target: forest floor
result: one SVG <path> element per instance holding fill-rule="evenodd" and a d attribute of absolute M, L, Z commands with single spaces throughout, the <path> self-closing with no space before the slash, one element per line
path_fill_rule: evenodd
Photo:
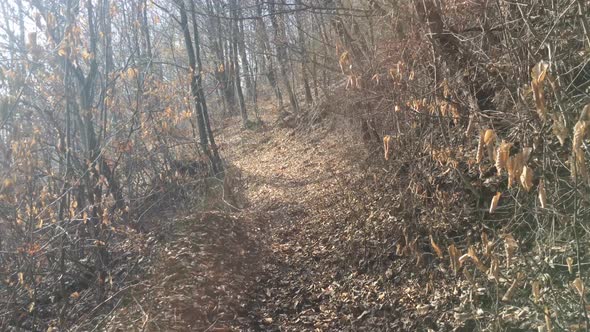
<path fill-rule="evenodd" d="M 108 325 L 108 330 L 249 331 L 377 331 L 424 330 L 446 317 L 429 318 L 423 311 L 419 320 L 416 316 L 417 299 L 425 289 L 426 277 L 413 268 L 410 260 L 395 255 L 395 242 L 383 243 L 381 256 L 370 255 L 363 237 L 361 220 L 372 214 L 365 201 L 375 179 L 361 168 L 368 155 L 361 145 L 352 144 L 353 140 L 327 124 L 307 133 L 275 125 L 275 118 L 264 118 L 266 126 L 253 130 L 243 130 L 235 119 L 225 127 L 220 138 L 228 162 L 241 173 L 242 209 L 236 212 L 210 212 L 171 217 L 148 233 L 140 240 L 150 244 L 146 256 L 152 257 L 140 288 L 131 292 L 128 303 L 116 312 Z"/>

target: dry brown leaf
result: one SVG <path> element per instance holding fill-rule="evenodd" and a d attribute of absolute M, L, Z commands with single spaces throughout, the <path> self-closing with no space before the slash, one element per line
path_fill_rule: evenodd
<path fill-rule="evenodd" d="M 551 318 L 550 310 L 548 306 L 545 306 L 544 314 L 545 318 L 546 328 L 546 332 L 553 332 Z"/>
<path fill-rule="evenodd" d="M 386 135 L 383 137 L 384 149 L 384 156 L 385 160 L 389 160 L 389 153 L 391 137 L 390 135 Z"/>
<path fill-rule="evenodd" d="M 488 146 L 494 143 L 495 141 L 496 136 L 494 130 L 490 129 L 487 129 L 484 134 L 484 143 L 487 147 Z"/>
<path fill-rule="evenodd" d="M 502 141 L 496 152 L 496 157 L 495 164 L 497 169 L 498 175 L 501 175 L 502 170 L 506 169 L 508 160 L 509 160 L 510 148 L 512 147 L 512 143 L 509 143 L 503 140 Z"/>
<path fill-rule="evenodd" d="M 543 83 L 547 74 L 547 71 L 549 67 L 548 63 L 544 61 L 540 61 L 537 65 L 534 66 L 531 72 L 531 78 L 532 76 L 531 85 L 532 89 L 536 108 L 540 118 L 544 121 L 546 120 L 546 113 L 545 98 L 543 88 Z"/>
<path fill-rule="evenodd" d="M 573 137 L 573 145 L 572 150 L 575 152 L 581 152 L 582 143 L 586 135 L 588 127 L 588 122 L 584 121 L 578 121 L 575 126 L 574 128 Z"/>
<path fill-rule="evenodd" d="M 345 73 L 344 67 L 345 68 L 349 62 L 349 55 L 348 51 L 344 51 L 340 56 L 339 61 L 339 63 L 342 73 Z"/>
<path fill-rule="evenodd" d="M 539 183 L 538 190 L 538 197 L 540 202 L 541 208 L 546 208 L 546 202 L 547 200 L 545 187 L 543 178 L 541 179 Z"/>
<path fill-rule="evenodd" d="M 434 240 L 432 235 L 430 235 L 430 237 L 431 245 L 437 256 L 441 259 L 443 258 L 443 253 L 439 246 L 436 244 Z"/>
<path fill-rule="evenodd" d="M 521 184 L 525 190 L 525 191 L 529 192 L 532 189 L 533 185 L 533 175 L 534 171 L 529 167 L 524 165 L 522 173 L 520 177 Z"/>
<path fill-rule="evenodd" d="M 459 255 L 460 254 L 457 248 L 456 248 L 454 244 L 451 244 L 448 248 L 448 250 L 450 258 L 450 263 L 452 268 L 456 275 L 459 270 L 460 266 Z"/>
<path fill-rule="evenodd" d="M 590 104 L 587 104 L 583 109 L 581 113 L 578 121 L 582 121 L 589 122 L 590 120 Z"/>
<path fill-rule="evenodd" d="M 588 174 L 588 170 L 586 164 L 583 152 L 579 153 L 574 153 L 570 156 L 570 160 L 572 179 L 576 180 L 579 177 L 582 181 L 586 181 L 590 183 Z"/>
<path fill-rule="evenodd" d="M 582 149 L 582 145 L 588 131 L 588 121 L 584 120 L 589 116 L 587 114 L 589 109 L 588 104 L 583 110 L 579 120 L 576 124 L 574 128 L 572 146 L 572 155 L 570 159 L 570 164 L 572 177 L 575 181 L 578 177 L 583 181 L 589 182 L 590 184 L 584 153 Z"/>
<path fill-rule="evenodd" d="M 472 245 L 470 246 L 469 246 L 467 255 L 468 255 L 475 264 L 477 268 L 481 271 L 485 273 L 487 269 L 484 266 L 477 256 L 475 249 L 473 245 Z"/>
<path fill-rule="evenodd" d="M 583 282 L 578 276 L 572 283 L 572 285 L 581 297 L 584 297 L 585 293 L 585 287 Z"/>
<path fill-rule="evenodd" d="M 515 182 L 519 181 L 524 165 L 524 154 L 521 150 L 521 152 L 510 158 L 507 163 L 508 179 L 508 187 L 511 188 Z"/>
<path fill-rule="evenodd" d="M 559 115 L 552 113 L 551 116 L 553 120 L 552 131 L 559 141 L 561 146 L 563 146 L 568 135 L 567 132 L 564 122 L 561 115 Z"/>
<path fill-rule="evenodd" d="M 494 213 L 498 205 L 499 201 L 500 198 L 502 193 L 501 192 L 497 192 L 492 199 L 489 211 L 490 214 Z"/>

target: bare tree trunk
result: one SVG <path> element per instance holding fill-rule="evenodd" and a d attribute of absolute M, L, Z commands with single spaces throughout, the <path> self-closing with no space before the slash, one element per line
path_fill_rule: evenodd
<path fill-rule="evenodd" d="M 238 43 L 240 58 L 242 65 L 242 71 L 245 79 L 247 95 L 252 99 L 253 97 L 253 92 L 252 90 L 253 86 L 251 76 L 251 72 L 250 65 L 247 54 L 246 50 L 245 41 L 245 34 L 243 20 L 239 20 L 239 28 Z M 240 12 L 240 19 L 241 17 L 241 10 Z"/>
<path fill-rule="evenodd" d="M 261 58 L 262 62 L 261 66 L 263 69 L 268 80 L 269 84 L 272 88 L 279 105 L 279 109 L 283 109 L 283 100 L 280 88 L 278 83 L 276 77 L 268 33 L 262 15 L 262 4 L 260 0 L 256 0 L 256 8 L 258 17 L 256 21 L 257 25 L 256 24 L 258 38 L 259 48 L 262 54 Z"/>
<path fill-rule="evenodd" d="M 193 27 L 194 41 L 195 46 L 194 49 L 197 68 L 196 67 L 198 89 L 199 103 L 202 111 L 208 138 L 211 148 L 214 162 L 213 163 L 215 173 L 221 172 L 223 169 L 214 136 L 211 128 L 208 108 L 202 82 L 202 74 L 203 70 L 201 54 L 200 37 L 196 15 L 196 11 L 194 5 L 194 1 L 190 1 Z"/>
<path fill-rule="evenodd" d="M 285 25 L 283 21 L 283 17 L 278 17 L 274 2 L 269 2 L 269 9 L 271 17 L 271 22 L 274 32 L 274 40 L 277 50 L 277 55 L 280 68 L 281 78 L 289 96 L 292 111 L 295 113 L 299 113 L 299 107 L 294 90 L 289 80 L 288 67 L 288 56 L 286 47 L 287 43 L 287 38 L 285 30 Z"/>
<path fill-rule="evenodd" d="M 191 80 L 190 90 L 193 98 L 197 115 L 197 123 L 199 131 L 199 135 L 201 150 L 208 158 L 212 166 L 214 172 L 218 172 L 217 162 L 209 149 L 209 142 L 203 108 L 199 100 L 200 99 L 199 90 L 201 90 L 199 77 L 200 73 L 197 70 L 196 58 L 192 40 L 188 25 L 187 11 L 183 0 L 175 0 L 179 8 L 180 18 L 180 24 L 183 34 L 189 62 L 189 68 Z"/>
<path fill-rule="evenodd" d="M 231 40 L 233 69 L 235 88 L 238 98 L 240 110 L 240 114 L 242 118 L 242 124 L 244 127 L 247 126 L 248 121 L 248 117 L 241 85 L 240 69 L 240 65 L 238 59 L 239 30 L 238 21 L 238 16 L 237 14 L 238 8 L 236 0 L 230 0 L 230 5 L 232 16 L 231 24 L 232 26 L 232 42 Z"/>
<path fill-rule="evenodd" d="M 307 70 L 307 55 L 302 20 L 302 16 L 301 12 L 296 14 L 296 19 L 298 34 L 298 40 L 300 51 L 301 57 L 301 61 L 302 79 L 304 87 L 306 102 L 308 105 L 312 105 L 313 99 L 309 82 Z M 296 3 L 301 11 L 303 7 L 301 0 L 297 0 Z"/>

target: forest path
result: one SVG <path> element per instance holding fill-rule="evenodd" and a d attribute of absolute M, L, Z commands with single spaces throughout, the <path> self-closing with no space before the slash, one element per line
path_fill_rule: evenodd
<path fill-rule="evenodd" d="M 240 179 L 240 211 L 191 213 L 185 216 L 160 216 L 159 228 L 134 241 L 148 243 L 150 260 L 141 289 L 131 295 L 133 302 L 116 313 L 107 330 L 119 331 L 133 330 L 164 331 L 366 331 L 411 330 L 412 320 L 397 303 L 400 297 L 398 281 L 406 263 L 398 259 L 395 270 L 386 271 L 392 246 L 379 244 L 380 257 L 370 256 L 365 232 L 375 226 L 365 221 L 370 213 L 362 197 L 370 197 L 374 178 L 361 168 L 362 163 L 350 161 L 366 156 L 361 147 L 353 144 L 346 135 L 334 135 L 338 131 L 323 125 L 307 133 L 275 125 L 273 119 L 265 119 L 266 127 L 252 130 L 243 130 L 236 119 L 230 119 L 219 135 L 223 155 Z M 421 289 L 419 283 L 403 289 Z"/>
<path fill-rule="evenodd" d="M 349 269 L 347 257 L 358 254 L 355 248 L 349 248 L 350 252 L 340 252 L 345 241 L 347 220 L 355 218 L 354 207 L 347 205 L 345 197 L 353 196 L 351 184 L 363 177 L 363 172 L 349 160 L 364 153 L 359 149 L 355 150 L 345 136 L 337 135 L 329 128 L 319 128 L 307 134 L 276 126 L 262 130 L 230 133 L 231 140 L 226 141 L 231 150 L 225 154 L 234 158 L 231 163 L 241 171 L 247 205 L 242 213 L 257 218 L 263 226 L 257 237 L 260 248 L 254 285 L 248 291 L 248 301 L 245 305 L 247 316 L 238 317 L 240 330 L 263 331 L 279 331 L 375 330 L 381 324 L 365 322 L 374 312 L 373 300 L 363 296 L 378 297 L 375 291 L 365 294 L 365 288 L 380 277 L 356 276 L 356 267 Z M 357 288 L 358 294 L 350 293 L 350 288 Z"/>

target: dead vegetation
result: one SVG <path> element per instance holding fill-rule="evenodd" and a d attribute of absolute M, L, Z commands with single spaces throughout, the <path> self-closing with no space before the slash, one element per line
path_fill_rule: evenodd
<path fill-rule="evenodd" d="M 229 1 L 163 1 L 147 12 L 147 3 L 124 2 L 139 19 L 120 14 L 116 5 L 86 1 L 83 16 L 73 3 L 16 2 L 1 6 L 4 16 L 18 6 L 19 25 L 6 28 L 8 44 L 0 68 L 3 95 L 0 101 L 3 179 L 0 189 L 0 328 L 18 330 L 155 330 L 416 331 L 584 331 L 590 328 L 587 298 L 590 182 L 587 141 L 590 124 L 589 72 L 590 38 L 588 1 L 468 2 L 446 1 L 333 1 L 334 8 L 315 1 Z M 152 60 L 167 65 L 169 58 L 139 57 L 151 51 L 150 27 L 160 39 L 184 44 L 183 56 L 160 45 L 157 50 L 174 60 L 172 70 L 152 67 Z M 141 32 L 129 47 L 125 28 L 106 35 L 94 26 L 109 27 L 137 26 Z M 218 112 L 210 121 L 205 97 L 217 101 Z M 25 43 L 25 20 L 46 34 L 29 33 Z M 268 85 L 256 88 L 257 76 L 266 77 Z M 249 120 L 247 106 L 253 108 L 256 121 Z M 120 48 L 113 53 L 112 36 Z M 25 18 L 25 7 L 36 13 Z"/>

